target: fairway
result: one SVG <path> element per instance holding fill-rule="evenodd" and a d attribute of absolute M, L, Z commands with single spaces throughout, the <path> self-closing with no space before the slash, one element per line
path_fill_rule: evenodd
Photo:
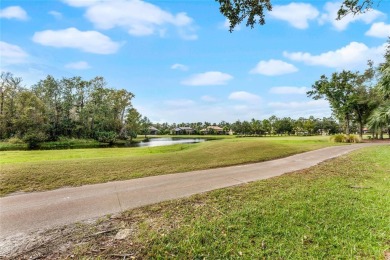
<path fill-rule="evenodd" d="M 145 148 L 115 148 L 27 151 L 16 151 L 0 152 L 1 173 L 0 180 L 2 184 L 0 192 L 2 196 L 14 192 L 22 191 L 26 192 L 48 190 L 69 186 L 75 186 L 136 178 L 211 168 L 270 160 L 287 156 L 332 145 L 326 137 L 276 137 L 274 138 L 232 138 L 195 144 L 183 144 L 168 146 Z"/>
<path fill-rule="evenodd" d="M 234 259 L 238 258 L 247 259 L 385 259 L 384 255 L 389 255 L 390 218 L 389 167 L 390 146 L 381 146 L 362 149 L 307 169 L 264 180 L 196 195 L 183 199 L 169 201 L 135 209 L 119 214 L 103 217 L 94 222 L 73 224 L 39 233 L 37 241 L 47 241 L 36 245 L 32 244 L 31 249 L 19 250 L 20 256 L 27 258 L 32 255 L 39 254 L 47 258 L 93 258 L 134 257 L 134 259 Z M 122 239 L 117 239 L 118 234 L 125 231 L 127 235 Z"/>

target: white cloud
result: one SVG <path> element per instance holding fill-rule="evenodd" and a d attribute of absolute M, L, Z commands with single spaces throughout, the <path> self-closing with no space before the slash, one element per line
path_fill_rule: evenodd
<path fill-rule="evenodd" d="M 365 33 L 365 35 L 375 37 L 382 38 L 386 38 L 390 36 L 390 24 L 386 24 L 383 22 L 378 22 L 380 23 L 376 23 L 372 24 L 371 28 Z"/>
<path fill-rule="evenodd" d="M 268 103 L 269 106 L 273 108 L 293 109 L 300 108 L 304 108 L 308 109 L 318 107 L 328 107 L 329 105 L 328 101 L 324 100 L 310 100 L 312 101 L 302 102 L 272 102 Z"/>
<path fill-rule="evenodd" d="M 234 77 L 229 74 L 228 74 L 216 71 L 209 71 L 211 72 L 199 73 L 201 74 L 196 74 L 181 82 L 181 84 L 186 85 L 195 86 L 199 86 L 220 85 L 224 85 Z"/>
<path fill-rule="evenodd" d="M 0 52 L 1 64 L 4 65 L 19 64 L 27 62 L 29 55 L 17 45 L 10 44 L 3 41 L 0 41 Z"/>
<path fill-rule="evenodd" d="M 236 91 L 238 92 L 233 92 L 229 95 L 228 99 L 232 100 L 236 100 L 243 101 L 251 103 L 256 103 L 260 101 L 260 96 L 244 91 Z"/>
<path fill-rule="evenodd" d="M 273 76 L 286 74 L 296 72 L 299 70 L 293 65 L 285 62 L 284 61 L 271 59 L 272 60 L 266 61 L 261 61 L 257 64 L 255 68 L 254 68 L 249 72 L 252 74 L 260 74 L 269 76 Z"/>
<path fill-rule="evenodd" d="M 174 100 L 168 100 L 164 101 L 164 104 L 169 106 L 172 107 L 176 108 L 185 107 L 193 106 L 196 103 L 192 100 L 188 99 L 178 99 Z"/>
<path fill-rule="evenodd" d="M 0 10 L 0 18 L 12 19 L 23 20 L 27 20 L 28 18 L 27 12 L 22 8 L 19 6 L 11 6 Z"/>
<path fill-rule="evenodd" d="M 63 0 L 63 2 L 64 2 L 71 6 L 76 7 L 84 7 L 91 6 L 95 4 L 103 2 L 107 2 L 107 0 L 81 0 L 83 1 L 77 0 Z"/>
<path fill-rule="evenodd" d="M 324 100 L 309 100 L 311 101 L 291 102 L 273 102 L 267 103 L 268 107 L 267 112 L 269 113 L 264 117 L 268 117 L 272 115 L 276 115 L 279 117 L 289 117 L 294 118 L 314 116 L 319 118 L 331 116 L 332 113 L 329 105 L 328 101 Z"/>
<path fill-rule="evenodd" d="M 201 97 L 201 100 L 204 101 L 209 102 L 213 102 L 217 101 L 217 99 L 213 97 L 208 95 L 205 95 Z"/>
<path fill-rule="evenodd" d="M 51 15 L 55 18 L 58 19 L 62 19 L 63 16 L 62 13 L 61 13 L 57 11 L 50 11 L 47 13 Z"/>
<path fill-rule="evenodd" d="M 66 68 L 80 70 L 88 69 L 91 68 L 89 64 L 87 62 L 83 61 L 77 61 L 79 62 L 74 62 L 66 64 L 65 67 Z"/>
<path fill-rule="evenodd" d="M 272 17 L 281 20 L 286 21 L 292 26 L 299 29 L 305 29 L 309 27 L 308 21 L 317 18 L 319 14 L 318 10 L 310 4 L 302 3 L 294 3 L 294 2 L 287 5 L 277 5 L 273 6 L 272 11 L 268 14 Z"/>
<path fill-rule="evenodd" d="M 162 10 L 161 8 L 153 4 L 144 1 L 136 0 L 123 0 L 109 1 L 105 0 L 101 1 L 88 1 L 66 0 L 65 2 L 72 6 L 79 7 L 87 7 L 85 17 L 95 25 L 98 29 L 111 29 L 117 27 L 125 28 L 130 35 L 137 36 L 145 36 L 157 34 L 164 37 L 166 34 L 167 28 L 172 27 L 176 28 L 179 35 L 186 40 L 196 40 L 195 28 L 193 19 L 183 12 L 175 14 Z"/>
<path fill-rule="evenodd" d="M 55 47 L 60 48 L 73 48 L 81 50 L 85 52 L 100 54 L 111 54 L 117 52 L 120 46 L 120 44 L 116 42 L 113 42 L 110 38 L 99 32 L 95 31 L 80 31 L 75 28 L 68 28 L 68 29 L 53 31 L 55 30 L 47 30 L 35 33 L 33 37 L 33 41 L 42 45 Z"/>
<path fill-rule="evenodd" d="M 177 64 L 173 64 L 171 67 L 171 69 L 177 70 L 186 71 L 188 70 L 188 66 L 181 64 L 175 63 Z"/>
<path fill-rule="evenodd" d="M 272 87 L 269 91 L 269 93 L 276 94 L 307 94 L 305 93 L 309 90 L 305 87 L 297 87 L 284 86 L 280 87 Z"/>
<path fill-rule="evenodd" d="M 341 19 L 336 21 L 338 11 L 341 5 L 341 2 L 327 2 L 324 7 L 325 11 L 321 16 L 319 20 L 319 24 L 331 23 L 336 30 L 341 31 L 345 30 L 348 26 L 351 23 L 360 21 L 366 24 L 370 24 L 379 17 L 384 16 L 384 13 L 374 9 L 362 14 L 357 15 L 349 14 Z"/>
<path fill-rule="evenodd" d="M 306 52 L 284 52 L 283 55 L 291 60 L 304 62 L 305 64 L 312 65 L 316 65 L 329 67 L 333 68 L 344 69 L 359 68 L 364 67 L 368 60 L 372 60 L 376 63 L 381 61 L 385 50 L 386 44 L 377 47 L 369 48 L 365 44 L 356 42 L 352 42 L 346 46 L 334 51 L 329 51 L 318 55 L 314 55 Z"/>

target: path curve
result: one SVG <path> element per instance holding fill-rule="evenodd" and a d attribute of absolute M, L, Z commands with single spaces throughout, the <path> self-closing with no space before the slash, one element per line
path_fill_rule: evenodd
<path fill-rule="evenodd" d="M 334 146 L 295 155 L 280 159 L 258 163 L 189 172 L 148 177 L 137 179 L 82 186 L 81 187 L 63 188 L 57 190 L 16 195 L 0 198 L 0 242 L 10 236 L 21 235 L 31 232 L 68 224 L 130 209 L 163 201 L 185 197 L 195 194 L 254 181 L 278 176 L 288 172 L 299 170 L 313 166 L 325 160 L 339 156 L 360 148 L 375 145 L 366 143 L 342 146 Z"/>

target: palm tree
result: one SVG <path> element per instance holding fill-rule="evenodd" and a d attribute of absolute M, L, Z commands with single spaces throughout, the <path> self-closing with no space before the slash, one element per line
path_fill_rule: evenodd
<path fill-rule="evenodd" d="M 380 135 L 380 139 L 383 139 L 383 128 L 386 128 L 388 132 L 390 139 L 390 103 L 389 101 L 385 103 L 376 108 L 371 115 L 368 120 L 367 126 L 371 129 L 376 133 Z"/>

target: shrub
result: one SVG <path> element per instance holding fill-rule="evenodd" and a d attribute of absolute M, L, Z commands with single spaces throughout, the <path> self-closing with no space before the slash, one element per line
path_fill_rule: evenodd
<path fill-rule="evenodd" d="M 332 136 L 331 135 L 330 140 L 333 142 L 339 143 L 341 142 L 345 142 L 345 135 L 343 134 L 337 134 Z"/>
<path fill-rule="evenodd" d="M 47 136 L 45 133 L 41 132 L 30 132 L 26 134 L 25 134 L 23 138 L 23 140 L 26 144 L 27 142 L 28 149 L 34 149 L 39 147 L 41 142 L 42 142 L 46 141 L 48 137 Z"/>
<path fill-rule="evenodd" d="M 359 135 L 357 135 L 351 134 L 353 135 L 349 135 L 349 142 L 352 143 L 360 143 L 362 140 Z"/>
<path fill-rule="evenodd" d="M 20 144 L 24 143 L 23 140 L 17 137 L 12 137 L 8 139 L 8 143 L 13 144 Z"/>
<path fill-rule="evenodd" d="M 114 144 L 117 138 L 117 134 L 115 132 L 109 131 L 104 131 L 100 132 L 97 132 L 96 135 L 96 140 L 103 143 L 109 143 L 110 145 Z"/>
<path fill-rule="evenodd" d="M 338 143 L 360 143 L 361 141 L 361 140 L 360 136 L 351 134 L 352 135 L 341 134 L 337 134 L 330 137 L 330 141 Z"/>

